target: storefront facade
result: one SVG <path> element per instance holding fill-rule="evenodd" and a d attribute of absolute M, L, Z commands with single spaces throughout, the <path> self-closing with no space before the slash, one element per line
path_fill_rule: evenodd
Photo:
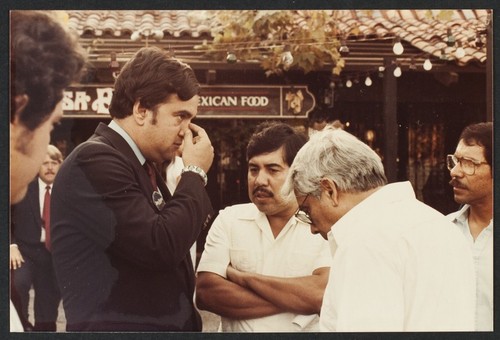
<path fill-rule="evenodd" d="M 208 190 L 216 211 L 234 203 L 247 202 L 245 148 L 249 137 L 258 123 L 268 119 L 285 121 L 306 133 L 311 115 L 319 111 L 331 121 L 340 120 L 345 129 L 370 145 L 383 158 L 390 181 L 411 180 L 419 198 L 445 213 L 455 209 L 447 179 L 448 173 L 444 166 L 445 154 L 453 152 L 461 129 L 471 122 L 491 120 L 491 69 L 487 62 L 486 49 L 466 49 L 472 58 L 448 61 L 440 58 L 437 51 L 432 72 L 425 71 L 421 65 L 415 67 L 413 59 L 423 63 L 423 53 L 429 47 L 404 41 L 405 53 L 396 59 L 392 51 L 392 40 L 375 41 L 358 39 L 359 34 L 347 42 L 352 50 L 340 77 L 333 77 L 329 67 L 306 73 L 292 69 L 282 76 L 266 76 L 258 63 L 230 63 L 205 59 L 189 49 L 210 38 L 210 26 L 194 25 L 188 27 L 180 22 L 181 14 L 191 20 L 203 20 L 204 13 L 198 13 L 196 18 L 186 11 L 122 11 L 118 15 L 103 11 L 84 11 L 84 13 L 69 13 L 69 26 L 77 30 L 89 52 L 92 66 L 85 80 L 68 90 L 65 96 L 64 118 L 62 124 L 53 131 L 52 141 L 68 152 L 90 136 L 99 122 L 109 122 L 110 118 L 106 109 L 112 94 L 113 76 L 131 55 L 131 51 L 147 45 L 155 45 L 168 50 L 191 65 L 203 87 L 196 121 L 208 131 L 215 148 L 216 156 L 209 177 Z M 160 41 L 131 39 L 134 33 L 145 28 L 144 18 L 148 18 L 149 29 L 163 27 L 164 36 Z M 371 30 L 378 30 L 384 22 L 375 20 Z M 402 75 L 396 78 L 393 74 L 396 67 L 402 68 Z M 359 22 L 370 28 L 366 20 L 358 17 Z M 404 32 L 395 28 L 390 28 L 401 36 Z M 405 32 L 418 33 L 410 27 Z M 483 13 L 478 12 L 476 17 L 481 20 Z M 435 23 L 435 30 L 444 29 Z"/>

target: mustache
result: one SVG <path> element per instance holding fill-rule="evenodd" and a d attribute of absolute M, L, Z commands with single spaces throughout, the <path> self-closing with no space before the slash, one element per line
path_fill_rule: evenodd
<path fill-rule="evenodd" d="M 48 171 L 44 173 L 46 174 L 44 175 L 52 174 L 53 175 L 56 173 L 52 171 Z"/>
<path fill-rule="evenodd" d="M 262 187 L 258 187 L 253 190 L 252 194 L 255 195 L 258 193 L 260 193 L 265 194 L 271 197 L 275 196 L 274 195 L 272 192 Z"/>
<path fill-rule="evenodd" d="M 455 178 L 454 177 L 451 181 L 450 179 L 449 185 L 450 185 L 457 188 L 465 189 L 466 187 L 465 185 Z"/>

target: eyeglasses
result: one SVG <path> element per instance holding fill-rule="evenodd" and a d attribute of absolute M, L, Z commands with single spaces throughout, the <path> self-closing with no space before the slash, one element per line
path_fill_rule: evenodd
<path fill-rule="evenodd" d="M 482 164 L 489 164 L 486 162 L 480 162 L 464 158 L 458 158 L 454 155 L 449 154 L 446 158 L 447 167 L 450 171 L 459 163 L 464 173 L 468 175 L 474 175 L 476 168 Z"/>
<path fill-rule="evenodd" d="M 311 218 L 308 213 L 305 212 L 304 209 L 303 205 L 304 203 L 307 199 L 310 194 L 307 194 L 301 205 L 299 205 L 299 207 L 294 216 L 299 221 L 303 223 L 310 224 L 312 224 L 313 223 Z"/>

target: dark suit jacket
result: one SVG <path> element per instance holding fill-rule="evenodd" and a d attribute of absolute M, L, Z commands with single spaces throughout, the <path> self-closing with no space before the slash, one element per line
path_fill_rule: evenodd
<path fill-rule="evenodd" d="M 148 176 L 130 147 L 122 137 L 107 126 L 101 123 L 89 140 L 79 145 L 68 157 L 62 165 L 54 182 L 51 216 L 51 228 L 52 251 L 56 273 L 63 298 L 68 330 L 166 331 L 201 331 L 201 319 L 193 304 L 194 272 L 188 249 L 196 240 L 203 226 L 207 225 L 213 211 L 201 178 L 195 173 L 184 173 L 172 198 L 157 172 L 157 180 L 167 204 L 159 211 L 152 199 L 153 189 Z"/>
<path fill-rule="evenodd" d="M 44 244 L 40 241 L 41 235 L 42 221 L 40 211 L 38 176 L 29 185 L 25 198 L 21 201 L 12 207 L 11 222 L 11 243 L 19 244 L 18 245 L 21 251 L 23 247 L 36 246 L 40 246 Z"/>

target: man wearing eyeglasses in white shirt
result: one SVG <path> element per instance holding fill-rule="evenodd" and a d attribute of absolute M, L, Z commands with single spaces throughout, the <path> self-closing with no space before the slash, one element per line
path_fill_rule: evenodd
<path fill-rule="evenodd" d="M 453 188 L 454 198 L 456 202 L 464 205 L 460 210 L 449 215 L 452 220 L 462 231 L 470 244 L 472 250 L 476 275 L 476 331 L 493 331 L 493 182 L 492 159 L 492 122 L 468 125 L 463 131 L 454 154 L 447 156 L 447 166 L 450 171 L 451 179 L 450 184 Z"/>

